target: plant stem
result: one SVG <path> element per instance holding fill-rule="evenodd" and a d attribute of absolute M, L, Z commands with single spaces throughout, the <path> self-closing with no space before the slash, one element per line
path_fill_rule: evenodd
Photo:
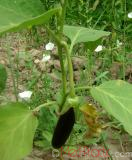
<path fill-rule="evenodd" d="M 89 90 L 93 87 L 89 86 L 80 86 L 82 87 L 77 87 L 76 86 L 75 91 L 82 90 Z"/>
<path fill-rule="evenodd" d="M 60 112 L 61 112 L 64 105 L 69 94 L 70 93 L 66 93 L 66 95 L 64 96 L 62 101 L 60 105 Z"/>
<path fill-rule="evenodd" d="M 70 55 L 71 55 L 70 51 L 71 52 L 68 47 L 67 43 L 63 42 L 65 43 L 62 43 L 63 47 L 65 48 L 67 60 L 68 62 L 69 77 L 70 89 L 70 95 L 71 97 L 75 97 L 74 81 L 73 76 L 73 68 L 71 59 Z M 65 0 L 61 0 L 62 10 L 62 12 L 60 20 L 60 26 L 59 35 L 60 39 L 62 39 L 63 33 L 64 24 L 65 20 L 66 11 L 67 3 L 69 1 Z"/>
<path fill-rule="evenodd" d="M 126 65 L 125 60 L 126 62 L 126 0 L 124 0 L 124 19 L 123 32 L 123 39 L 124 43 L 123 48 L 123 63 L 122 61 L 123 65 L 123 69 L 122 67 L 123 71 L 123 79 L 125 82 L 125 77 Z"/>
<path fill-rule="evenodd" d="M 59 18 L 61 19 L 59 19 L 60 25 L 59 23 L 60 27 L 58 35 L 59 33 L 59 37 L 58 50 L 58 52 L 60 60 L 61 69 L 62 73 L 62 79 L 63 93 L 63 99 L 65 99 L 66 91 L 66 87 L 67 87 L 66 83 L 67 83 L 66 77 L 66 73 L 64 65 L 63 57 L 62 50 L 63 49 L 62 45 L 59 44 L 62 40 L 63 38 L 63 29 L 64 25 L 65 17 L 66 12 L 67 0 L 63 0 L 65 1 L 61 1 L 62 8 L 61 15 Z"/>
<path fill-rule="evenodd" d="M 69 76 L 70 90 L 70 95 L 71 97 L 75 97 L 75 93 L 74 82 L 73 67 L 71 59 L 70 52 L 70 51 L 66 42 L 62 42 L 63 47 L 64 46 L 66 53 L 68 64 Z"/>
<path fill-rule="evenodd" d="M 62 75 L 62 83 L 63 93 L 63 97 L 65 97 L 66 93 L 67 84 L 66 75 L 66 71 L 65 71 L 63 58 L 62 51 L 61 39 L 57 36 L 55 34 L 51 29 L 46 26 L 45 27 L 48 33 L 52 36 L 56 43 L 58 47 L 58 51 L 60 62 L 61 69 Z"/>
<path fill-rule="evenodd" d="M 67 4 L 67 0 L 61 0 L 62 10 L 62 11 L 60 19 L 60 31 L 59 29 L 60 38 L 62 38 L 63 34 L 64 23 L 65 21 L 66 10 Z"/>
<path fill-rule="evenodd" d="M 60 61 L 62 76 L 62 81 L 63 95 L 63 99 L 65 98 L 67 85 L 66 83 L 67 83 L 66 77 L 66 73 L 64 65 L 62 50 L 63 48 L 61 44 L 61 42 L 63 38 L 63 29 L 64 25 L 65 17 L 66 12 L 67 0 L 63 0 L 65 1 L 61 1 L 62 8 L 61 15 L 59 18 L 61 19 L 59 19 L 60 25 L 59 23 L 60 27 L 58 35 L 58 37 L 55 35 L 53 31 L 51 31 L 47 26 L 46 28 L 48 32 L 52 35 L 56 42 L 58 47 L 58 52 Z"/>
<path fill-rule="evenodd" d="M 59 37 L 48 27 L 46 25 L 44 26 L 48 33 L 52 36 L 54 40 L 57 44 L 57 45 L 61 45 L 61 41 Z"/>
<path fill-rule="evenodd" d="M 66 75 L 66 71 L 65 71 L 63 58 L 62 51 L 62 46 L 60 45 L 58 45 L 58 52 L 60 61 L 62 76 L 62 83 L 63 93 L 63 97 L 65 97 L 66 93 L 67 84 Z"/>
<path fill-rule="evenodd" d="M 50 106 L 51 105 L 57 104 L 56 103 L 56 101 L 51 101 L 40 105 L 34 109 L 33 108 L 33 112 L 38 112 L 42 109 L 41 108 Z"/>
<path fill-rule="evenodd" d="M 62 76 L 63 90 L 63 96 L 65 99 L 66 91 L 66 86 L 67 88 L 66 81 L 67 83 L 66 78 L 66 72 L 64 66 L 64 64 L 62 52 L 63 47 L 65 50 L 68 63 L 69 76 L 70 90 L 70 95 L 71 97 L 75 97 L 74 81 L 73 72 L 73 68 L 71 59 L 70 54 L 71 56 L 71 51 L 68 47 L 67 43 L 64 41 L 63 40 L 63 30 L 65 18 L 66 12 L 67 0 L 62 0 L 64 1 L 61 1 L 62 8 L 62 12 L 60 18 L 59 16 L 60 20 L 60 28 L 58 34 L 58 36 L 56 36 L 54 32 L 47 27 L 45 26 L 46 30 L 47 28 L 48 33 L 52 35 L 52 36 L 56 42 L 58 47 L 58 51 L 60 59 L 60 63 L 62 72 Z"/>
<path fill-rule="evenodd" d="M 14 68 L 13 63 L 11 57 L 11 52 L 9 46 L 7 46 L 8 50 L 7 53 L 9 61 L 11 74 L 12 78 L 13 85 L 14 93 L 16 101 L 18 101 L 18 93 L 17 95 L 18 91 L 16 86 L 15 77 Z"/>
<path fill-rule="evenodd" d="M 112 156 L 109 150 L 109 149 L 106 144 L 104 140 L 103 142 L 104 144 L 104 148 L 107 150 L 108 154 L 108 158 L 111 160 L 113 160 Z"/>
<path fill-rule="evenodd" d="M 108 153 L 108 159 L 113 160 L 112 156 L 109 150 L 109 149 L 106 144 L 103 136 L 101 135 L 102 140 L 104 145 L 104 147 Z"/>

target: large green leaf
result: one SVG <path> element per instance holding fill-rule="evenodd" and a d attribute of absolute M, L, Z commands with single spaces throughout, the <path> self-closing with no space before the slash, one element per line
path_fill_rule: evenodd
<path fill-rule="evenodd" d="M 20 103 L 12 103 L 4 106 L 0 106 L 0 159 L 3 160 L 20 160 L 25 157 L 25 156 L 31 152 L 33 141 L 34 134 L 37 126 L 37 119 L 33 114 L 27 107 Z"/>
<path fill-rule="evenodd" d="M 65 35 L 69 38 L 70 38 L 72 46 L 76 44 L 76 43 L 85 42 L 91 42 L 96 41 L 101 38 L 105 36 L 107 36 L 111 33 L 109 32 L 99 30 L 95 30 L 82 27 L 75 26 L 71 26 L 65 25 L 64 27 L 64 31 L 63 31 Z"/>
<path fill-rule="evenodd" d="M 112 80 L 114 81 L 109 81 L 97 87 L 92 88 L 91 91 L 92 96 L 97 100 L 100 104 L 101 105 L 112 115 L 122 123 L 126 131 L 131 135 L 132 135 L 132 85 L 124 81 L 118 80 Z"/>
<path fill-rule="evenodd" d="M 5 89 L 7 77 L 7 73 L 5 68 L 1 63 L 0 66 L 0 93 Z"/>
<path fill-rule="evenodd" d="M 27 27 L 29 27 L 33 25 L 37 25 L 42 24 L 48 21 L 52 15 L 56 13 L 59 10 L 57 9 L 53 9 L 48 11 L 44 13 L 43 4 L 39 1 L 41 0 L 0 0 L 0 33 L 1 33 L 9 31 L 16 31 L 17 29 L 21 29 Z"/>

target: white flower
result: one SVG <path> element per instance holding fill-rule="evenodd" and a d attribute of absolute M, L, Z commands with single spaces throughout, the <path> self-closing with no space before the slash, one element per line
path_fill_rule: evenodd
<path fill-rule="evenodd" d="M 102 45 L 98 45 L 96 49 L 95 48 L 95 52 L 99 52 L 103 50 L 104 47 Z"/>
<path fill-rule="evenodd" d="M 51 50 L 51 52 L 54 48 L 54 44 L 50 42 L 48 43 L 47 43 L 45 47 L 47 51 L 48 50 Z"/>
<path fill-rule="evenodd" d="M 44 62 L 46 62 L 50 60 L 51 58 L 51 56 L 49 55 L 43 55 L 43 57 L 41 61 Z"/>
<path fill-rule="evenodd" d="M 117 47 L 120 47 L 122 45 L 122 41 L 121 43 L 118 39 L 117 41 L 116 44 L 117 42 Z"/>
<path fill-rule="evenodd" d="M 25 91 L 20 93 L 19 92 L 18 96 L 21 100 L 25 100 L 26 101 L 30 100 L 32 93 L 32 91 Z"/>
<path fill-rule="evenodd" d="M 128 14 L 128 18 L 132 18 L 132 12 L 131 12 L 129 13 Z"/>

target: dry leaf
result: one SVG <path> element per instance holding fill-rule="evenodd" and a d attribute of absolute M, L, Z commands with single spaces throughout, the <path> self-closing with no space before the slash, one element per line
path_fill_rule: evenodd
<path fill-rule="evenodd" d="M 100 123 L 99 125 L 98 118 L 98 114 L 96 108 L 91 104 L 86 104 L 84 105 L 83 105 L 80 109 L 83 113 L 87 124 L 89 128 L 88 132 L 86 136 L 86 137 L 90 138 L 94 137 L 98 137 L 100 135 L 102 126 L 101 125 Z"/>

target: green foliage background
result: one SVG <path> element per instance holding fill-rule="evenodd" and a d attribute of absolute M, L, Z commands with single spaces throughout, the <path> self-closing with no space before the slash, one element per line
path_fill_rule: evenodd
<path fill-rule="evenodd" d="M 121 39 L 123 39 L 124 31 L 126 36 L 125 38 L 128 42 L 127 46 L 128 46 L 129 50 L 131 48 L 132 36 L 132 34 L 130 34 L 132 31 L 132 20 L 127 17 L 128 13 L 131 12 L 132 6 L 132 1 L 130 0 L 104 0 L 69 0 L 68 5 L 66 18 L 66 22 L 64 23 L 71 25 L 77 25 L 87 27 L 89 28 L 100 29 L 112 32 L 115 36 L 116 38 L 121 37 Z M 52 8 L 58 5 L 59 0 L 41 0 L 42 4 L 43 3 L 45 10 L 47 10 Z"/>
<path fill-rule="evenodd" d="M 126 0 L 128 1 L 122 0 L 111 0 L 113 1 L 105 0 L 77 0 L 79 1 L 73 0 L 69 0 L 68 5 L 67 14 L 67 18 L 66 20 L 67 24 L 76 24 L 85 26 L 89 27 L 93 27 L 98 21 L 98 27 L 109 27 L 109 25 L 112 25 L 114 27 L 118 27 L 115 29 L 121 29 L 124 19 L 124 17 L 127 22 L 127 17 L 123 14 L 131 12 L 132 2 L 131 0 Z M 45 10 L 55 7 L 58 4 L 59 0 L 41 0 L 41 1 L 44 5 Z"/>

